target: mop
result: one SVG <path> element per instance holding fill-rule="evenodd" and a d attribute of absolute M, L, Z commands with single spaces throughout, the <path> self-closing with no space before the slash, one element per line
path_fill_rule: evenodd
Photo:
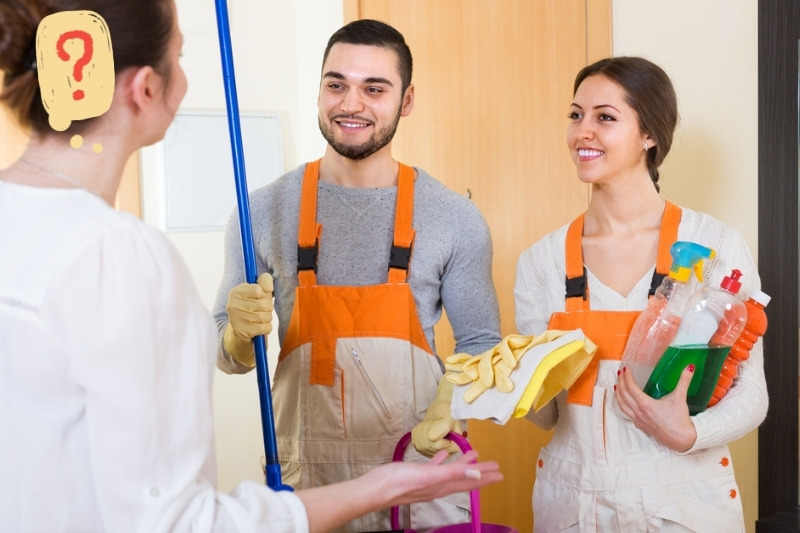
<path fill-rule="evenodd" d="M 231 44 L 227 4 L 226 0 L 215 0 L 220 50 L 227 107 L 227 112 L 233 159 L 234 173 L 246 279 L 248 283 L 256 283 L 257 277 L 255 257 L 249 209 L 249 201 L 244 164 L 243 148 Z M 261 335 L 253 338 L 259 393 L 266 463 L 265 468 L 266 484 L 274 490 L 293 490 L 289 486 L 282 483 L 280 467 L 278 460 L 271 392 L 267 362 L 265 337 Z"/>

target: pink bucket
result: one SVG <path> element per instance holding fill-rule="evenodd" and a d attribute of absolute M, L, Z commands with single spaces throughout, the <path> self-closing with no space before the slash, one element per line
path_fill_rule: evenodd
<path fill-rule="evenodd" d="M 471 522 L 467 523 L 448 525 L 435 528 L 427 531 L 427 533 L 519 533 L 515 528 L 501 525 L 481 523 L 480 516 L 479 490 L 472 490 L 470 494 Z M 404 453 L 411 441 L 411 432 L 404 435 L 397 444 L 393 456 L 393 461 L 400 463 L 403 459 Z M 452 432 L 446 437 L 456 443 L 463 453 L 472 449 L 468 441 L 460 435 Z M 391 525 L 393 530 L 408 533 L 416 533 L 416 530 L 399 530 L 399 507 L 392 507 L 391 512 Z"/>

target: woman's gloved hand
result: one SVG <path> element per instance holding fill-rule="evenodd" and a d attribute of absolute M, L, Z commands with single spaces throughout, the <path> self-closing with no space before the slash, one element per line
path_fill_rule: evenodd
<path fill-rule="evenodd" d="M 252 339 L 259 335 L 268 335 L 272 330 L 273 300 L 273 280 L 271 274 L 263 273 L 258 278 L 256 284 L 242 283 L 230 290 L 226 307 L 229 320 L 223 335 L 223 343 L 225 350 L 235 359 L 246 366 L 255 367 L 255 357 Z"/>
<path fill-rule="evenodd" d="M 439 383 L 436 398 L 429 407 L 423 420 L 412 431 L 412 444 L 419 453 L 428 457 L 433 457 L 439 450 L 446 450 L 452 454 L 460 451 L 459 446 L 444 437 L 451 431 L 462 435 L 462 424 L 460 420 L 455 420 L 451 415 L 451 401 L 455 384 L 444 378 Z"/>

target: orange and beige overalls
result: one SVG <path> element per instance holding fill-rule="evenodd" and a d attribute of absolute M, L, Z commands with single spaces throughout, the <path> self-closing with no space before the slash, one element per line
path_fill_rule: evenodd
<path fill-rule="evenodd" d="M 582 214 L 569 227 L 566 238 L 566 294 L 565 311 L 552 313 L 549 329 L 580 329 L 599 346 L 592 362 L 569 390 L 558 397 L 558 422 L 550 443 L 541 450 L 537 466 L 533 500 L 536 533 L 571 532 L 688 532 L 742 532 L 742 510 L 727 447 L 723 447 L 682 455 L 668 449 L 643 432 L 612 408 L 614 385 L 627 338 L 640 311 L 617 311 L 591 310 L 581 246 L 584 219 Z M 657 263 L 650 290 L 651 296 L 671 266 L 670 247 L 677 239 L 681 210 L 668 202 L 662 220 Z"/>
<path fill-rule="evenodd" d="M 283 482 L 297 489 L 326 485 L 360 476 L 378 465 L 391 461 L 394 448 L 402 436 L 422 420 L 428 407 L 434 399 L 443 370 L 428 344 L 417 316 L 415 301 L 407 280 L 414 235 L 412 224 L 415 170 L 401 163 L 398 178 L 393 244 L 387 263 L 387 283 L 365 286 L 320 286 L 316 280 L 316 261 L 322 230 L 316 219 L 319 160 L 307 165 L 302 184 L 298 238 L 298 282 L 291 319 L 282 345 L 273 388 L 276 433 Z M 450 501 L 461 502 L 461 508 L 442 500 L 411 506 L 413 527 L 429 524 L 440 525 L 468 521 L 467 498 L 465 493 Z M 389 510 L 349 523 L 344 531 L 370 531 L 390 529 Z M 427 460 L 410 448 L 405 460 Z"/>

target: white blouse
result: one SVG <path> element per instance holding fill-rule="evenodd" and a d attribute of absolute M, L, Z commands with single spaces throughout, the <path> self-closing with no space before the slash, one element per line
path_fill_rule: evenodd
<path fill-rule="evenodd" d="M 213 438 L 211 392 L 216 350 L 216 330 L 179 255 L 160 232 L 125 213 L 117 212 L 86 191 L 33 188 L 0 182 L 0 451 L 0 531 L 152 532 L 169 531 L 308 531 L 306 512 L 297 495 L 286 492 L 276 493 L 258 482 L 244 482 L 230 495 L 217 492 Z"/>

